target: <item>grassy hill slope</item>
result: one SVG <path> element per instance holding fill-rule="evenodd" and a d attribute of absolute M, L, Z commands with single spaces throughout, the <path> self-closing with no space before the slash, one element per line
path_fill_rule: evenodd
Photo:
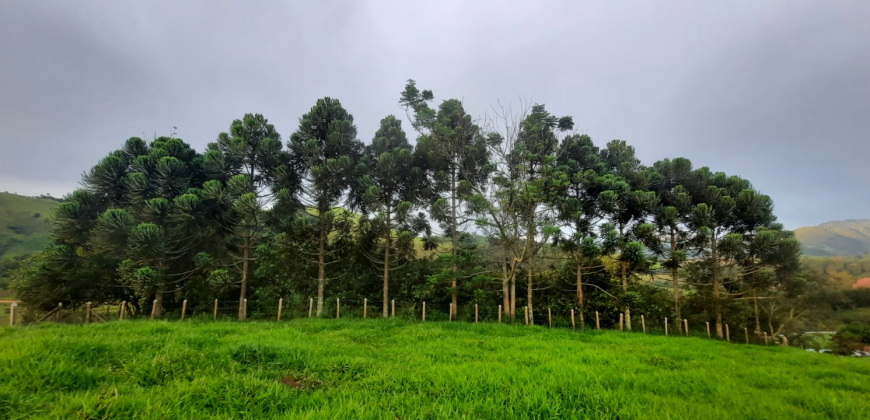
<path fill-rule="evenodd" d="M 868 360 L 810 353 L 798 349 L 727 343 L 701 338 L 666 337 L 614 331 L 587 331 L 487 324 L 369 320 L 299 319 L 277 324 L 273 322 L 129 321 L 85 326 L 44 324 L 34 327 L 0 328 L 0 366 L 5 380 L 0 381 L 0 418 L 114 418 L 405 419 L 513 419 L 576 418 L 645 419 L 826 418 L 849 419 L 870 418 L 870 400 L 866 399 L 870 373 Z"/>
<path fill-rule="evenodd" d="M 831 256 L 858 255 L 870 253 L 870 219 L 853 220 L 829 222 L 816 226 L 799 228 L 795 230 L 796 238 L 801 242 L 804 254 L 816 256 Z"/>
<path fill-rule="evenodd" d="M 0 270 L 8 262 L 16 258 L 20 258 L 42 249 L 49 243 L 52 225 L 50 218 L 58 202 L 53 200 L 28 197 L 6 193 L 0 193 Z"/>

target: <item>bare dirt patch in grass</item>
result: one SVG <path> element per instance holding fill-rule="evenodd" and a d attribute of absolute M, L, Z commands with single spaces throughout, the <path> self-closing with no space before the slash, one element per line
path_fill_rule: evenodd
<path fill-rule="evenodd" d="M 286 386 L 296 389 L 313 389 L 316 385 L 301 378 L 290 376 L 285 376 L 280 379 L 280 383 Z"/>

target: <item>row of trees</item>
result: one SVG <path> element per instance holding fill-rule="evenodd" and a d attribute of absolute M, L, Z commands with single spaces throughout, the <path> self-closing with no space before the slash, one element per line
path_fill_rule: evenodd
<path fill-rule="evenodd" d="M 89 300 L 144 302 L 220 296 L 243 299 L 316 295 L 316 315 L 321 316 L 326 296 L 381 299 L 386 317 L 390 299 L 444 301 L 455 311 L 466 302 L 501 302 L 505 317 L 513 319 L 519 305 L 528 306 L 532 324 L 538 301 L 578 308 L 582 323 L 589 310 L 624 311 L 628 330 L 632 328 L 632 309 L 654 310 L 673 317 L 679 330 L 688 298 L 692 315 L 714 321 L 717 335 L 723 336 L 723 313 L 751 306 L 757 332 L 763 320 L 782 326 L 800 315 L 799 297 L 807 284 L 798 273 L 799 243 L 775 221 L 772 199 L 754 190 L 748 180 L 693 166 L 685 157 L 643 165 L 626 141 L 614 140 L 599 148 L 588 135 L 575 133 L 572 116 L 556 117 L 540 104 L 519 110 L 503 107 L 479 121 L 471 117 L 458 99 L 448 99 L 433 107 L 434 95 L 410 80 L 398 100 L 418 138 L 411 144 L 399 118 L 386 116 L 369 144 L 359 141 L 352 115 L 333 97 L 318 100 L 286 142 L 262 114 L 245 114 L 201 154 L 173 135 L 147 141 L 132 137 L 83 175 L 82 188 L 68 195 L 55 214 L 54 244 L 22 266 L 13 284 L 22 300 L 49 308 L 61 301 L 73 306 Z M 791 311 L 787 317 L 771 308 L 772 302 Z"/>

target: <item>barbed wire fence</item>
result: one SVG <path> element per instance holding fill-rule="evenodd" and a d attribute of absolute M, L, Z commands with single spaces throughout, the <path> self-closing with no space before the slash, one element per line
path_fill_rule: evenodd
<path fill-rule="evenodd" d="M 317 317 L 315 299 L 296 296 L 288 299 L 264 299 L 248 301 L 195 300 L 178 302 L 164 302 L 159 312 L 155 301 L 150 306 L 131 304 L 127 302 L 89 303 L 79 308 L 64 308 L 62 304 L 50 311 L 38 310 L 14 301 L 0 302 L 0 326 L 24 326 L 48 322 L 63 324 L 86 324 L 132 320 L 196 321 L 281 322 Z M 501 305 L 469 303 L 453 308 L 453 304 L 418 302 L 387 302 L 388 318 L 422 322 L 489 324 L 502 324 L 578 331 L 615 330 L 627 333 L 717 339 L 709 322 L 698 325 L 683 319 L 678 330 L 673 319 L 651 319 L 644 315 L 634 315 L 633 330 L 627 330 L 624 315 L 618 312 L 618 317 L 587 310 L 581 320 L 579 308 L 555 309 L 548 307 L 536 307 L 530 315 L 526 307 L 519 307 L 514 317 L 510 317 Z M 383 302 L 353 299 L 348 300 L 336 299 L 325 299 L 320 319 L 383 320 Z M 731 325 L 726 323 L 724 340 L 733 343 L 764 345 L 789 344 L 783 337 L 769 337 L 766 332 L 757 335 L 748 325 Z"/>

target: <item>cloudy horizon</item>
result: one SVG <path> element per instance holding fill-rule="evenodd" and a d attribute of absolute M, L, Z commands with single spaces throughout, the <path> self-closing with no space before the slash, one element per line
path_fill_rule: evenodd
<path fill-rule="evenodd" d="M 696 165 L 741 176 L 775 200 L 778 219 L 791 229 L 833 220 L 870 218 L 870 188 L 865 169 L 870 150 L 870 24 L 870 2 L 769 1 L 765 2 L 544 2 L 316 2 L 126 2 L 9 1 L 0 3 L 0 105 L 0 191 L 61 196 L 77 187 L 81 174 L 130 136 L 149 137 L 173 132 L 200 151 L 245 113 L 262 113 L 286 139 L 296 128 L 298 118 L 323 96 L 337 97 L 354 116 L 360 139 L 368 144 L 382 117 L 392 114 L 405 118 L 397 100 L 407 78 L 416 79 L 420 87 L 433 90 L 437 101 L 460 97 L 471 114 L 482 118 L 494 103 L 524 101 L 546 104 L 550 113 L 573 116 L 577 129 L 590 135 L 599 147 L 616 138 L 628 141 L 646 166 L 662 158 L 687 157 Z"/>

